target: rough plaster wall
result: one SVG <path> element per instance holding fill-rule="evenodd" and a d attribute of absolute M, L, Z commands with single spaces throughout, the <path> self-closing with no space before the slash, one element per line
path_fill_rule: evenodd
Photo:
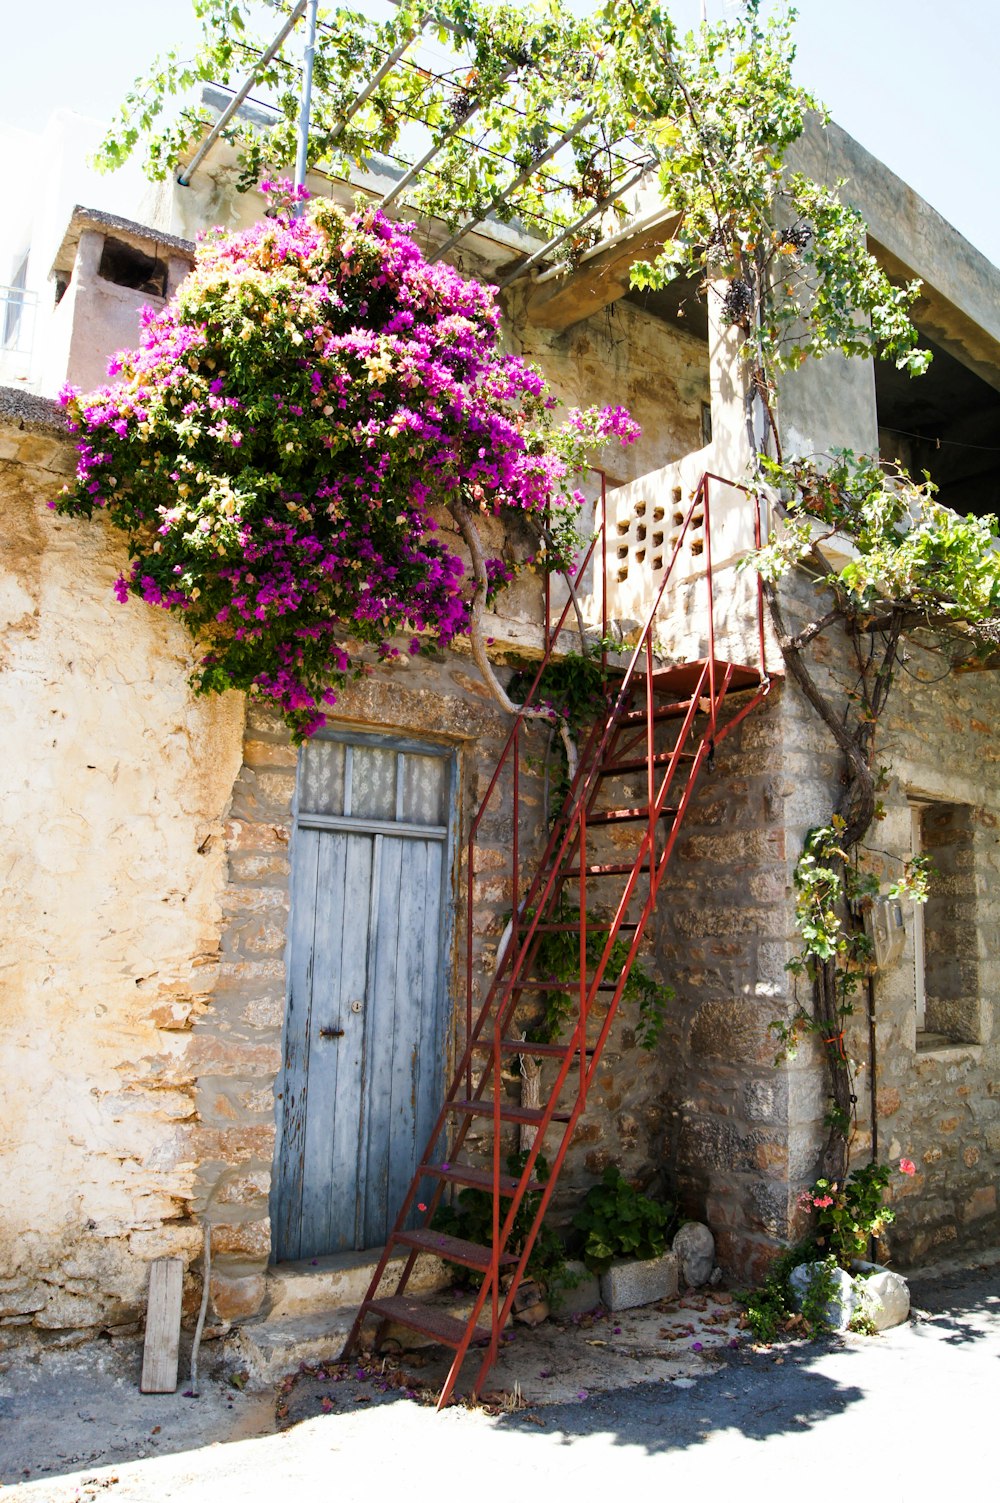
<path fill-rule="evenodd" d="M 627 482 L 703 446 L 701 404 L 710 402 L 708 346 L 703 340 L 648 315 L 624 300 L 560 333 L 532 327 L 523 317 L 523 294 L 515 287 L 508 296 L 505 336 L 513 351 L 541 366 L 555 393 L 569 406 L 624 405 L 643 429 L 639 442 L 627 449 L 611 443 L 598 459 L 616 483 Z"/>
<path fill-rule="evenodd" d="M 0 1135 L 4 1188 L 0 1241 L 0 1328 L 114 1326 L 133 1320 L 143 1300 L 147 1260 L 165 1252 L 195 1253 L 197 1230 L 181 1229 L 194 1169 L 185 1139 L 192 1112 L 190 1068 L 183 1062 L 191 1021 L 204 1007 L 214 977 L 224 865 L 221 825 L 239 763 L 242 705 L 238 697 L 195 701 L 186 684 L 191 652 L 183 630 L 158 611 L 116 604 L 110 586 L 126 559 L 100 522 L 88 527 L 55 519 L 44 503 L 58 490 L 73 458 L 68 444 L 36 432 L 4 429 L 0 463 L 2 645 L 0 707 L 8 754 L 0 762 L 4 925 L 0 1049 L 6 1103 Z"/>

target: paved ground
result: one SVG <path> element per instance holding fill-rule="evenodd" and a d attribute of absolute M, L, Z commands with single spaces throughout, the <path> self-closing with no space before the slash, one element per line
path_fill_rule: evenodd
<path fill-rule="evenodd" d="M 761 1352 L 720 1342 L 688 1357 L 698 1378 L 677 1376 L 504 1413 L 456 1408 L 439 1415 L 419 1395 L 425 1368 L 395 1376 L 376 1369 L 309 1376 L 275 1395 L 250 1395 L 214 1382 L 200 1399 L 142 1397 L 117 1356 L 95 1364 L 92 1351 L 61 1354 L 35 1369 L 34 1381 L 12 1370 L 0 1388 L 0 1475 L 4 1496 L 25 1503 L 105 1499 L 114 1503 L 275 1503 L 307 1493 L 350 1503 L 404 1491 L 418 1500 L 460 1492 L 484 1503 L 520 1496 L 615 1501 L 627 1487 L 653 1497 L 689 1484 L 711 1500 L 737 1491 L 741 1499 L 773 1498 L 776 1488 L 803 1487 L 819 1503 L 857 1496 L 887 1503 L 921 1503 L 974 1483 L 985 1498 L 995 1493 L 995 1441 L 1000 1350 L 1000 1269 L 996 1264 L 913 1284 L 915 1319 L 880 1338 L 789 1344 Z M 523 1362 L 537 1369 L 538 1352 L 526 1338 Z"/>

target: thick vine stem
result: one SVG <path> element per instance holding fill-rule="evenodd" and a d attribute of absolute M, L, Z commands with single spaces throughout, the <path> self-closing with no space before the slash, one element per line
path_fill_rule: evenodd
<path fill-rule="evenodd" d="M 522 706 L 513 702 L 498 679 L 486 649 L 482 626 L 488 587 L 485 553 L 472 513 L 458 501 L 449 504 L 449 509 L 470 552 L 475 584 L 469 619 L 469 637 L 473 657 L 491 694 L 500 706 L 510 715 L 522 715 L 526 719 L 544 720 L 551 723 L 554 713 L 547 708 Z M 567 758 L 571 782 L 578 767 L 578 751 L 564 717 L 556 716 Z"/>
<path fill-rule="evenodd" d="M 841 836 L 845 847 L 851 847 L 864 837 L 874 817 L 876 805 L 875 781 L 863 750 L 836 714 L 803 661 L 800 648 L 786 626 L 778 592 L 771 580 L 762 580 L 763 589 L 785 665 L 808 701 L 823 721 L 848 763 L 848 785 L 839 810 L 848 822 Z"/>

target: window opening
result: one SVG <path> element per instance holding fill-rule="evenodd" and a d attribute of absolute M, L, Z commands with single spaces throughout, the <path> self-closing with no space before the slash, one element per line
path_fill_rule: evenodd
<path fill-rule="evenodd" d="M 898 461 L 918 480 L 925 470 L 938 488 L 938 500 L 961 515 L 972 513 L 981 516 L 995 511 L 997 490 L 1000 485 L 1000 392 L 921 332 L 921 343 L 931 350 L 934 358 L 926 375 L 916 382 L 889 362 L 875 361 L 875 383 L 880 456 L 884 462 Z"/>
<path fill-rule="evenodd" d="M 164 261 L 150 256 L 130 244 L 108 236 L 105 240 L 97 275 L 105 281 L 161 298 L 166 297 L 167 279 L 167 267 Z"/>
<path fill-rule="evenodd" d="M 928 1049 L 953 1044 L 981 1042 L 982 1022 L 981 1014 L 976 891 L 972 809 L 962 805 L 911 800 L 911 853 L 929 855 L 935 867 L 926 904 L 913 904 L 914 993 L 918 1048 Z"/>
<path fill-rule="evenodd" d="M 25 294 L 29 252 L 25 252 L 8 287 L 2 290 L 4 297 L 2 345 L 6 349 L 18 349 L 20 340 L 23 312 L 26 299 Z"/>

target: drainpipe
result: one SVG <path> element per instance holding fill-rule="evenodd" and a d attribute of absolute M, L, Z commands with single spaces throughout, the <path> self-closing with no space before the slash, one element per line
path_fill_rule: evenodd
<path fill-rule="evenodd" d="M 875 978 L 870 973 L 866 979 L 866 1004 L 868 1027 L 869 1055 L 869 1080 L 871 1143 L 870 1162 L 876 1165 L 879 1155 L 877 1105 L 877 1047 L 875 1009 Z M 876 1239 L 870 1236 L 868 1247 L 868 1260 L 873 1263 L 877 1261 L 877 1252 Z"/>
<path fill-rule="evenodd" d="M 308 143 L 311 109 L 311 97 L 317 25 L 318 0 L 309 0 L 307 19 L 307 30 L 303 61 L 303 75 L 294 184 L 296 188 L 304 186 L 307 169 Z M 297 215 L 303 211 L 299 203 L 294 209 Z"/>
<path fill-rule="evenodd" d="M 869 1044 L 869 1081 L 871 1140 L 871 1163 L 878 1163 L 878 1148 L 877 1087 L 876 1079 L 877 1069 L 877 1046 L 875 1012 L 875 977 L 869 974 L 866 979 L 866 998 Z"/>

